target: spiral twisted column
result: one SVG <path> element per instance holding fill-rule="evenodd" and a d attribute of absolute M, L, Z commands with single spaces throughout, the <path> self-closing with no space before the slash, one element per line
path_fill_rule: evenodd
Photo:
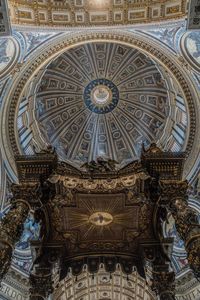
<path fill-rule="evenodd" d="M 8 213 L 5 215 L 0 223 L 0 280 L 2 280 L 11 265 L 12 255 L 16 242 L 19 240 L 23 231 L 23 225 L 27 217 L 30 210 L 30 202 L 31 198 L 36 199 L 38 196 L 38 184 L 22 183 L 24 184 L 14 185 L 12 186 L 13 198 L 11 203 L 11 207 Z"/>
<path fill-rule="evenodd" d="M 196 277 L 200 279 L 200 226 L 197 213 L 191 208 L 188 205 L 187 199 L 187 195 L 188 183 L 185 181 L 179 181 L 175 182 L 169 181 L 164 181 L 166 182 L 160 181 L 161 191 L 161 195 L 162 201 L 168 208 L 174 218 L 177 231 L 180 237 L 185 243 L 185 248 L 187 252 L 187 256 L 190 267 L 193 271 Z"/>
<path fill-rule="evenodd" d="M 142 163 L 153 178 L 149 195 L 150 200 L 157 203 L 158 206 L 163 208 L 170 212 L 174 218 L 177 231 L 180 237 L 184 241 L 187 254 L 188 262 L 196 277 L 200 279 L 200 226 L 197 213 L 193 209 L 188 206 L 188 182 L 182 180 L 184 163 L 185 159 L 185 154 L 180 152 L 181 153 L 164 152 L 153 143 L 148 150 L 144 149 L 141 157 Z"/>

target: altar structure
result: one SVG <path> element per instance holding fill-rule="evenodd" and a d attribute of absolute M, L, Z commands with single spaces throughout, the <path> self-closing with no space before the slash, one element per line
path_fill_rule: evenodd
<path fill-rule="evenodd" d="M 135 275 L 146 282 L 148 299 L 153 299 L 154 293 L 162 300 L 175 299 L 175 275 L 171 267 L 170 261 L 173 239 L 164 237 L 162 227 L 162 223 L 166 221 L 169 213 L 174 217 L 177 230 L 184 242 L 190 267 L 196 277 L 200 278 L 200 227 L 197 214 L 188 206 L 187 199 L 188 182 L 182 180 L 182 173 L 184 161 L 184 153 L 163 152 L 154 143 L 147 149 L 143 149 L 140 160 L 136 160 L 119 170 L 115 170 L 115 164 L 101 158 L 85 165 L 81 171 L 64 162 L 58 162 L 56 153 L 50 146 L 46 150 L 31 156 L 16 156 L 16 161 L 19 179 L 19 184 L 13 184 L 12 188 L 13 196 L 11 208 L 2 220 L 0 233 L 1 279 L 4 277 L 10 265 L 14 245 L 19 240 L 23 225 L 30 211 L 34 213 L 35 221 L 41 224 L 39 240 L 31 243 L 32 253 L 34 261 L 30 276 L 31 289 L 30 296 L 31 300 L 47 299 L 48 296 L 58 289 L 60 282 L 70 274 L 77 279 L 86 270 L 93 280 L 103 268 L 105 274 L 109 274 L 110 278 L 118 271 L 127 277 L 127 281 Z"/>

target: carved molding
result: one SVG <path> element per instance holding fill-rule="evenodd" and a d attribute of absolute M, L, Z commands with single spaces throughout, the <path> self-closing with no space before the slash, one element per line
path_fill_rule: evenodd
<path fill-rule="evenodd" d="M 117 175 L 116 173 L 112 179 L 112 173 L 110 179 L 110 173 L 108 178 L 105 173 L 104 175 L 104 179 L 99 176 L 100 178 L 91 179 L 89 178 L 79 178 L 71 176 L 64 176 L 56 174 L 51 176 L 48 181 L 52 183 L 53 184 L 55 184 L 59 182 L 62 182 L 64 187 L 67 189 L 76 189 L 81 191 L 100 192 L 112 191 L 113 190 L 118 191 L 131 188 L 135 186 L 139 187 L 140 183 L 144 182 L 149 176 L 144 172 L 141 172 L 127 176 L 122 176 L 117 178 L 116 179 Z"/>

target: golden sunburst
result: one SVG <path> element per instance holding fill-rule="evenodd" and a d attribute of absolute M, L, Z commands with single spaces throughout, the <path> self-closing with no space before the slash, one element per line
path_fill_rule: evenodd
<path fill-rule="evenodd" d="M 113 218 L 111 214 L 106 212 L 97 212 L 93 213 L 89 218 L 89 220 L 93 225 L 100 226 L 106 226 L 112 222 L 113 220 Z"/>
<path fill-rule="evenodd" d="M 90 240 L 96 239 L 117 240 L 123 238 L 124 230 L 131 230 L 137 228 L 137 216 L 138 212 L 137 208 L 127 207 L 125 209 L 125 200 L 123 195 L 115 195 L 115 201 L 110 201 L 114 199 L 112 195 L 107 195 L 107 197 L 104 195 L 94 195 L 79 194 L 77 198 L 77 207 L 67 209 L 67 227 L 71 230 L 78 230 L 81 241 L 85 239 Z"/>

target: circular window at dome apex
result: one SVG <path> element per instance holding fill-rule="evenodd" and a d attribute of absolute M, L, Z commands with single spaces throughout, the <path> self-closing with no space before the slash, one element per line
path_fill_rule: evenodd
<path fill-rule="evenodd" d="M 117 105 L 119 100 L 119 93 L 118 88 L 114 85 L 112 81 L 103 78 L 101 79 L 97 79 L 90 82 L 86 87 L 84 91 L 84 96 L 83 94 L 85 104 L 88 109 L 95 113 L 99 114 L 103 114 L 111 112 Z"/>
<path fill-rule="evenodd" d="M 72 48 L 59 56 L 48 65 L 38 85 L 35 98 L 35 118 L 39 132 L 35 135 L 35 139 L 39 138 L 55 147 L 60 158 L 79 168 L 84 162 L 95 160 L 99 157 L 117 160 L 119 168 L 140 156 L 142 144 L 146 146 L 153 142 L 158 142 L 165 147 L 166 142 L 173 148 L 175 137 L 166 138 L 165 134 L 172 132 L 171 117 L 173 110 L 169 96 L 169 88 L 157 65 L 152 59 L 136 49 L 122 44 L 105 42 L 94 42 Z M 183 142 L 178 147 L 176 151 L 182 147 Z M 179 119 L 184 118 L 179 113 Z"/>

